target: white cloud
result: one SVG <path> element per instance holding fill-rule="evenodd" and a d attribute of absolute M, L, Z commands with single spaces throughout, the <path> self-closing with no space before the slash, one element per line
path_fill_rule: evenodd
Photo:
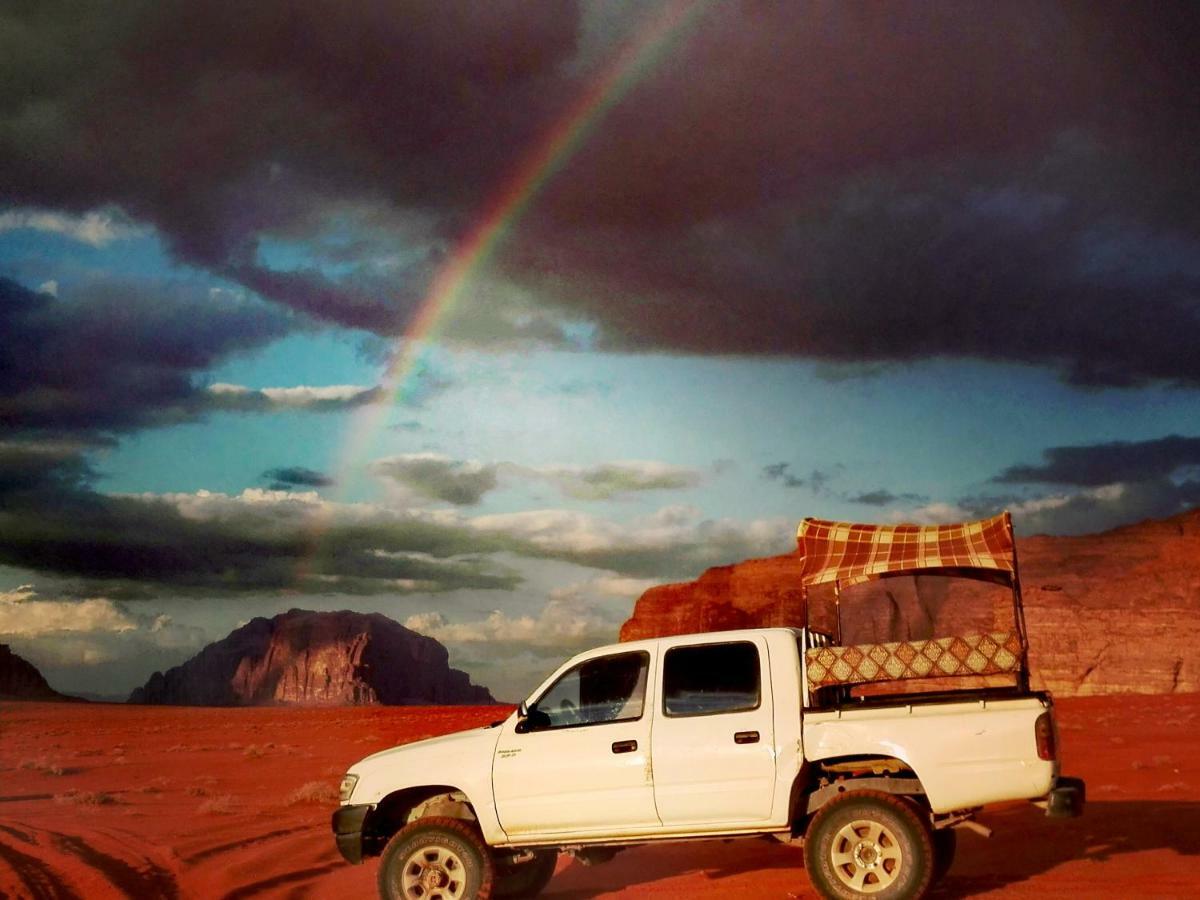
<path fill-rule="evenodd" d="M 57 280 L 50 279 L 39 285 L 38 290 L 39 292 L 51 295 L 57 297 L 58 295 L 59 286 Z"/>
<path fill-rule="evenodd" d="M 323 411 L 352 408 L 381 400 L 384 394 L 379 387 L 349 384 L 322 386 L 271 387 L 255 389 L 241 385 L 226 383 L 216 383 L 209 386 L 207 390 L 212 405 L 217 408 L 250 411 L 261 411 L 273 409 L 301 409 Z"/>
<path fill-rule="evenodd" d="M 376 460 L 369 467 L 370 472 L 388 477 L 417 496 L 461 506 L 477 504 L 485 495 L 497 486 L 497 466 L 470 460 L 458 460 L 436 453 L 415 453 L 390 456 Z"/>
<path fill-rule="evenodd" d="M 615 640 L 616 625 L 612 620 L 601 616 L 576 598 L 551 598 L 537 617 L 527 615 L 511 616 L 501 610 L 494 610 L 485 618 L 467 622 L 451 623 L 439 612 L 428 612 L 410 616 L 405 622 L 406 627 L 448 644 L 499 643 L 551 648 L 565 651 Z"/>
<path fill-rule="evenodd" d="M 482 531 L 515 535 L 545 549 L 579 552 L 588 552 L 609 549 L 619 544 L 628 530 L 615 523 L 584 512 L 559 509 L 541 509 L 479 516 L 470 521 L 471 526 Z"/>
<path fill-rule="evenodd" d="M 62 633 L 87 634 L 97 632 L 121 633 L 136 630 L 139 624 L 121 608 L 108 599 L 94 598 L 80 601 L 41 599 L 30 585 L 0 594 L 0 635 L 29 638 Z"/>
<path fill-rule="evenodd" d="M 471 527 L 491 534 L 500 534 L 526 541 L 550 556 L 628 576 L 667 578 L 696 578 L 705 568 L 794 550 L 794 523 L 786 519 L 740 520 L 704 518 L 694 507 L 676 505 L 662 508 L 654 514 L 623 523 L 576 511 L 547 509 L 481 516 L 467 521 Z"/>
<path fill-rule="evenodd" d="M 0 212 L 0 232 L 23 229 L 59 234 L 94 247 L 102 247 L 110 243 L 138 235 L 143 231 L 131 223 L 118 211 L 113 209 L 95 210 L 78 215 L 45 210 L 29 209 L 17 209 Z"/>
<path fill-rule="evenodd" d="M 40 596 L 32 586 L 26 585 L 0 594 L 0 640 L 13 644 L 17 651 L 39 667 L 90 667 L 162 652 L 198 650 L 207 638 L 200 629 L 178 625 L 166 614 L 137 614 L 107 598 L 76 600 Z"/>
<path fill-rule="evenodd" d="M 702 473 L 697 470 L 656 461 L 635 461 L 605 463 L 589 466 L 512 467 L 515 471 L 536 478 L 544 478 L 553 484 L 565 495 L 574 499 L 593 500 L 606 500 L 634 493 L 656 490 L 678 490 L 696 487 L 702 482 Z"/>
<path fill-rule="evenodd" d="M 934 502 L 907 510 L 895 509 L 889 513 L 889 519 L 896 523 L 909 523 L 927 525 L 944 524 L 974 520 L 979 516 L 958 505 L 944 502 Z"/>
<path fill-rule="evenodd" d="M 611 575 L 597 577 L 586 583 L 586 587 L 591 589 L 601 596 L 622 599 L 636 599 L 648 590 L 662 583 L 659 579 L 634 578 Z"/>
<path fill-rule="evenodd" d="M 236 496 L 202 489 L 194 493 L 179 493 L 124 495 L 151 505 L 160 503 L 172 507 L 183 517 L 194 521 L 213 522 L 236 522 L 250 526 L 261 526 L 266 533 L 272 534 L 293 531 L 297 526 L 297 520 L 309 520 L 334 512 L 334 505 L 324 502 L 316 491 L 291 491 L 248 488 Z"/>

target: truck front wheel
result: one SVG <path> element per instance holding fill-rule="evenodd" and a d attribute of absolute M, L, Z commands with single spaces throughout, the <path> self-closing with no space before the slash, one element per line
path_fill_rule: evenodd
<path fill-rule="evenodd" d="M 829 801 L 814 816 L 806 832 L 805 864 L 814 887 L 825 897 L 834 900 L 856 900 L 867 897 L 877 900 L 915 900 L 925 895 L 931 883 L 934 865 L 934 852 L 929 829 L 911 805 L 900 798 L 881 792 L 864 790 L 846 792 Z"/>
<path fill-rule="evenodd" d="M 488 900 L 492 895 L 494 871 L 490 853 L 471 823 L 463 820 L 445 817 L 426 817 L 415 820 L 396 833 L 387 844 L 381 856 L 378 880 L 380 895 L 387 900 Z"/>

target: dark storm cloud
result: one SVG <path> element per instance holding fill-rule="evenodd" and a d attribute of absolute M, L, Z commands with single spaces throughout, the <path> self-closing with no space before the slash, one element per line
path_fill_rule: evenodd
<path fill-rule="evenodd" d="M 1183 468 L 1200 469 L 1200 437 L 1170 435 L 1163 438 L 1138 442 L 1118 441 L 1100 444 L 1051 447 L 1043 451 L 1044 464 L 1038 465 L 1013 465 L 992 479 L 1001 483 L 1047 483 L 1082 486 L 1095 486 L 1127 481 L 1139 481 L 1173 475 Z"/>
<path fill-rule="evenodd" d="M 207 406 L 207 394 L 195 385 L 196 375 L 231 353 L 260 346 L 290 331 L 293 317 L 261 302 L 211 295 L 206 287 L 187 283 L 94 281 L 59 297 L 33 292 L 6 278 L 0 277 L 0 418 L 0 426 L 9 434 L 74 434 L 88 439 L 104 434 L 178 422 L 193 418 Z"/>
<path fill-rule="evenodd" d="M 608 235 L 579 233 L 574 259 L 595 274 L 599 288 L 575 301 L 605 324 L 601 346 L 692 352 L 799 355 L 834 363 L 861 364 L 951 356 L 1048 366 L 1080 385 L 1128 386 L 1158 379 L 1200 385 L 1200 264 L 1200 222 L 1159 220 L 1141 205 L 1170 205 L 1179 189 L 1200 199 L 1196 186 L 1169 182 L 1132 159 L 1122 160 L 1082 135 L 1068 134 L 1047 142 L 1036 154 L 1006 162 L 914 163 L 897 172 L 875 171 L 844 183 L 816 204 L 769 204 L 716 221 L 643 234 L 636 247 Z M 605 271 L 641 278 L 640 290 L 630 291 Z"/>
<path fill-rule="evenodd" d="M 272 482 L 272 489 L 281 490 L 286 490 L 296 487 L 326 487 L 335 484 L 334 479 L 320 472 L 301 466 L 274 468 L 263 473 L 263 478 Z"/>
<path fill-rule="evenodd" d="M 380 594 L 472 588 L 512 589 L 520 579 L 500 566 L 462 556 L 517 546 L 515 541 L 475 534 L 462 527 L 432 524 L 401 516 L 325 520 L 323 512 L 311 503 L 278 498 L 234 498 L 219 496 L 106 496 L 84 489 L 9 495 L 0 509 L 0 563 L 76 582 L 78 592 L 133 599 L 171 594 L 209 596 L 291 590 L 313 593 Z"/>
<path fill-rule="evenodd" d="M 1170 517 L 1200 503 L 1200 438 L 1172 435 L 1163 438 L 1136 442 L 1119 441 L 1097 444 L 1050 447 L 1043 451 L 1042 465 L 1021 464 L 1008 467 L 991 480 L 1015 488 L 1011 493 L 985 494 L 961 498 L 957 505 L 977 516 L 987 516 L 1009 507 L 1022 530 L 1051 533 L 1085 533 L 1099 531 L 1142 519 Z"/>
<path fill-rule="evenodd" d="M 776 482 L 786 488 L 798 488 L 808 486 L 814 495 L 820 494 L 835 476 L 836 471 L 840 471 L 843 467 L 839 465 L 835 466 L 833 472 L 814 468 L 806 477 L 798 477 L 790 471 L 790 463 L 780 462 L 764 466 L 762 470 L 762 477 L 766 480 Z"/>
<path fill-rule="evenodd" d="M 548 315 L 597 323 L 596 346 L 674 352 L 798 355 L 852 367 L 949 355 L 1042 365 L 1084 385 L 1130 385 L 1157 379 L 1200 385 L 1197 248 L 1200 244 L 1197 15 L 1192 4 L 1042 3 L 868 4 L 710 3 L 660 51 L 639 81 L 603 117 L 518 225 L 491 273 L 535 290 L 547 305 L 535 317 L 510 297 L 468 303 L 446 333 L 479 342 L 517 338 L 570 344 Z M 337 323 L 393 334 L 405 326 L 438 267 L 545 133 L 587 90 L 624 35 L 640 33 L 660 7 L 517 3 L 330 3 L 305 3 L 39 3 L 3 15 L 0 79 L 0 201 L 78 211 L 110 203 L 161 229 L 179 258 L 224 274 L 282 303 Z M 262 252 L 265 237 L 309 243 L 316 264 L 284 270 Z M 389 242 L 406 250 L 397 268 L 380 270 L 373 260 Z M 363 216 L 345 242 L 319 246 L 345 217 Z"/>
<path fill-rule="evenodd" d="M 872 506 L 887 506 L 897 502 L 923 503 L 928 501 L 928 497 L 914 493 L 906 493 L 896 494 L 886 489 L 878 489 L 853 495 L 849 495 L 844 498 L 849 502 Z"/>
<path fill-rule="evenodd" d="M 321 222 L 325 205 L 389 203 L 436 211 L 426 250 L 433 260 L 464 209 L 471 211 L 509 170 L 522 149 L 568 95 L 557 72 L 575 47 L 578 13 L 573 3 L 540 4 L 535 10 L 518 0 L 478 3 L 437 0 L 399 5 L 381 0 L 241 3 L 144 0 L 125 4 L 62 2 L 23 4 L 0 15 L 0 201 L 83 210 L 109 201 L 161 229 L 180 259 L 229 274 L 268 297 L 342 324 L 394 333 L 405 324 L 424 284 L 393 283 L 384 295 L 331 279 L 316 269 L 277 272 L 258 257 L 261 235 L 304 236 Z M 428 277 L 429 264 L 417 260 L 414 267 Z"/>
<path fill-rule="evenodd" d="M 1165 478 L 1153 478 L 1141 481 L 1123 483 L 1100 489 L 1087 489 L 1076 492 L 1031 497 L 1018 495 L 965 497 L 958 504 L 973 518 L 988 517 L 1006 509 L 1011 511 L 1019 535 L 1042 534 L 1087 534 L 1101 532 L 1146 519 L 1161 519 L 1176 515 L 1200 504 L 1200 480 L 1178 482 Z"/>
<path fill-rule="evenodd" d="M 547 227 L 527 248 L 529 269 L 588 272 L 594 290 L 575 292 L 569 304 L 602 322 L 606 345 L 703 353 L 794 354 L 853 365 L 950 355 L 1049 365 L 1080 385 L 1127 385 L 1155 378 L 1200 383 L 1198 296 L 1200 292 L 1200 186 L 1197 174 L 1197 15 L 1186 5 L 1043 4 L 757 5 L 718 4 L 656 75 L 636 87 L 552 187 L 540 219 Z"/>
<path fill-rule="evenodd" d="M 762 470 L 762 477 L 767 480 L 780 482 L 784 487 L 793 488 L 803 487 L 806 483 L 805 479 L 799 478 L 789 472 L 790 464 L 785 462 L 780 462 L 765 465 Z"/>

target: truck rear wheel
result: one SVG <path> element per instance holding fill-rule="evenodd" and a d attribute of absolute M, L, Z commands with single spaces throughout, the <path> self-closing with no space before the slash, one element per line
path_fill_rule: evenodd
<path fill-rule="evenodd" d="M 493 900 L 524 900 L 538 896 L 554 875 L 558 854 L 552 850 L 534 853 L 533 859 L 514 864 L 495 863 L 495 876 L 492 896 Z"/>
<path fill-rule="evenodd" d="M 867 897 L 877 900 L 914 900 L 923 896 L 931 884 L 934 866 L 934 852 L 929 828 L 910 804 L 895 796 L 880 791 L 849 791 L 830 800 L 816 813 L 807 830 L 805 844 L 805 864 L 813 885 L 821 895 L 832 900 L 856 900 Z"/>
<path fill-rule="evenodd" d="M 489 851 L 472 824 L 464 820 L 445 817 L 426 817 L 415 820 L 396 833 L 387 844 L 381 856 L 378 880 L 380 895 L 387 900 L 487 900 L 492 896 L 494 869 Z"/>

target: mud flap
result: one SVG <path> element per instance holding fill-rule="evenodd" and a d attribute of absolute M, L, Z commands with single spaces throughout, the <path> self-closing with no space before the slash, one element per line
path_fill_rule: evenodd
<path fill-rule="evenodd" d="M 1056 782 L 1056 786 L 1047 794 L 1046 816 L 1053 818 L 1074 818 L 1082 815 L 1086 797 L 1085 783 L 1081 778 L 1065 777 L 1059 777 Z"/>

